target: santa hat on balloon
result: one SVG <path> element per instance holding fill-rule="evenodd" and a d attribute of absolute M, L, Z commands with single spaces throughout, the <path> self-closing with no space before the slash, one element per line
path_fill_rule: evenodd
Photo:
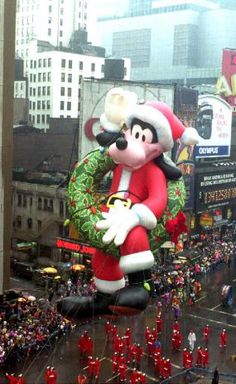
<path fill-rule="evenodd" d="M 148 123 L 154 127 L 157 133 L 158 141 L 162 146 L 165 151 L 169 151 L 173 146 L 175 141 L 178 139 L 184 144 L 189 145 L 197 144 L 199 140 L 199 136 L 195 128 L 190 127 L 186 128 L 168 106 L 168 105 L 162 102 L 156 101 L 150 101 L 146 103 L 141 105 L 137 104 L 134 108 L 130 109 L 127 113 L 125 122 L 128 128 L 131 128 L 132 122 L 135 118 L 140 120 L 145 123 Z"/>

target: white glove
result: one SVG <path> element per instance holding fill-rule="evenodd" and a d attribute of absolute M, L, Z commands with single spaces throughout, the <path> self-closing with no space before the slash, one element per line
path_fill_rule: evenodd
<path fill-rule="evenodd" d="M 119 246 L 123 244 L 128 234 L 132 229 L 140 224 L 140 220 L 136 213 L 130 209 L 124 206 L 120 200 L 115 200 L 114 207 L 109 210 L 109 212 L 103 212 L 102 215 L 105 220 L 100 220 L 96 225 L 97 229 L 108 229 L 102 239 L 104 243 L 109 243 L 114 240 L 114 245 Z"/>

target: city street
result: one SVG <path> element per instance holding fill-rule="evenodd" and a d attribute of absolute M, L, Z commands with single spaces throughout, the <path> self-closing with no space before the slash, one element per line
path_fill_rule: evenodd
<path fill-rule="evenodd" d="M 233 262 L 230 269 L 224 264 L 218 266 L 216 270 L 210 273 L 202 279 L 202 292 L 195 305 L 191 308 L 187 305 L 181 308 L 180 324 L 184 340 L 182 346 L 188 347 L 187 338 L 190 329 L 195 331 L 197 339 L 195 349 L 200 345 L 205 347 L 202 334 L 204 325 L 209 324 L 211 328 L 209 344 L 209 368 L 214 369 L 217 365 L 220 372 L 236 373 L 236 362 L 231 361 L 231 356 L 236 354 L 235 341 L 236 319 L 236 308 L 235 299 L 232 308 L 224 308 L 221 304 L 221 288 L 223 284 L 232 284 L 234 295 L 236 290 L 236 263 Z M 42 351 L 15 367 L 15 371 L 24 374 L 27 384 L 43 384 L 45 367 L 49 365 L 55 367 L 58 372 L 58 384 L 72 384 L 76 383 L 78 373 L 82 372 L 87 376 L 87 367 L 85 362 L 81 359 L 77 345 L 80 334 L 86 329 L 92 337 L 95 343 L 94 357 L 98 356 L 102 359 L 100 383 L 116 383 L 116 378 L 112 376 L 112 369 L 111 358 L 113 349 L 111 341 L 105 341 L 105 327 L 106 319 L 92 319 L 79 325 L 68 335 L 62 337 L 53 345 Z M 143 345 L 145 352 L 142 362 L 141 370 L 146 373 L 150 384 L 158 382 L 158 378 L 155 376 L 153 362 L 146 352 L 144 330 L 147 325 L 152 329 L 155 325 L 155 317 L 156 311 L 155 302 L 143 313 L 137 316 L 120 318 L 116 321 L 119 335 L 123 335 L 128 326 L 132 331 L 132 341 Z M 163 308 L 163 330 L 161 338 L 163 356 L 171 358 L 173 376 L 182 371 L 182 352 L 173 352 L 171 344 L 171 335 L 174 316 L 172 310 Z M 19 287 L 31 293 L 32 284 L 12 277 L 11 283 L 12 287 Z M 224 327 L 228 333 L 228 342 L 227 347 L 223 349 L 219 348 L 219 334 Z M 33 288 L 33 293 L 39 297 L 42 292 Z M 170 379 L 168 383 L 180 383 L 180 378 L 176 381 Z M 14 368 L 10 366 L 12 373 Z"/>

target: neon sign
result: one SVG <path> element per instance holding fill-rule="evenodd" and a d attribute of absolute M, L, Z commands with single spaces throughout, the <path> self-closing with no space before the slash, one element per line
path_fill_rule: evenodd
<path fill-rule="evenodd" d="M 96 249 L 96 248 L 89 246 L 83 243 L 74 242 L 67 240 L 61 239 L 57 239 L 56 242 L 56 247 L 58 248 L 62 248 L 75 252 L 90 255 L 92 256 L 95 253 Z"/>

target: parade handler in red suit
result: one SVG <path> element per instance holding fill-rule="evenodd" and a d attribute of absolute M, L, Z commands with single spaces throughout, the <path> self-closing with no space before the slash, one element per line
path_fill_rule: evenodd
<path fill-rule="evenodd" d="M 148 303 L 152 289 L 151 269 L 154 263 L 154 257 L 148 240 L 148 231 L 154 229 L 166 208 L 168 195 L 167 190 L 167 179 L 176 180 L 182 176 L 179 170 L 171 161 L 167 163 L 164 158 L 163 154 L 171 150 L 175 140 L 179 139 L 186 144 L 197 144 L 197 132 L 192 128 L 186 129 L 180 121 L 166 104 L 156 101 L 151 101 L 141 105 L 133 104 L 131 108 L 124 108 L 124 120 L 126 129 L 121 132 L 120 127 L 121 111 L 124 105 L 125 96 L 123 89 L 113 88 L 107 95 L 105 103 L 105 112 L 101 118 L 101 123 L 105 131 L 97 136 L 99 144 L 106 145 L 103 139 L 109 131 L 110 143 L 112 135 L 116 135 L 117 139 L 109 146 L 108 153 L 117 165 L 113 172 L 113 177 L 108 200 L 103 209 L 103 219 L 96 223 L 97 231 L 105 231 L 102 239 L 105 244 L 114 243 L 120 252 L 120 258 L 116 258 L 100 250 L 94 254 L 92 262 L 96 286 L 98 290 L 97 296 L 93 299 L 89 298 L 67 297 L 59 307 L 60 311 L 73 316 L 87 316 L 103 314 L 135 314 L 145 309 Z M 129 285 L 125 286 L 125 275 L 128 276 Z M 77 311 L 79 305 L 81 310 Z"/>

